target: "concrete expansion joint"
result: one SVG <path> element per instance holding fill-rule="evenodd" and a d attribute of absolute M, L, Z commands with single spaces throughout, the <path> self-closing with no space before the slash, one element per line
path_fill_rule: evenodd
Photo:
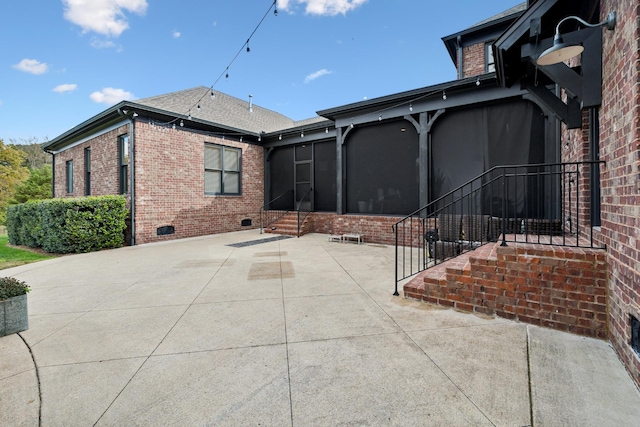
<path fill-rule="evenodd" d="M 31 348 L 27 342 L 21 334 L 22 333 L 17 334 L 25 345 L 29 351 L 33 364 L 35 371 L 37 381 L 38 391 L 38 427 L 40 427 L 42 422 L 42 397 L 41 384 L 39 370 L 35 357 Z"/>

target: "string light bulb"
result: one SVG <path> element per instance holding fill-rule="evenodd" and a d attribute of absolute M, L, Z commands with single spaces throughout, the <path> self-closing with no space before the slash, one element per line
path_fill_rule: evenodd
<path fill-rule="evenodd" d="M 411 102 L 409 106 L 409 111 L 412 112 L 413 111 L 413 107 Z"/>
<path fill-rule="evenodd" d="M 329 132 L 328 127 L 326 127 L 325 130 L 325 134 L 328 134 Z"/>
<path fill-rule="evenodd" d="M 304 132 L 302 130 L 301 134 L 301 138 L 305 137 L 304 136 Z"/>
<path fill-rule="evenodd" d="M 355 128 L 354 127 L 353 121 L 350 126 L 351 129 Z"/>
<path fill-rule="evenodd" d="M 278 16 L 278 12 L 276 2 L 278 0 L 274 0 L 273 4 L 274 8 L 274 16 Z"/>
<path fill-rule="evenodd" d="M 172 129 L 175 130 L 176 128 L 176 126 L 174 122 L 172 125 Z"/>
<path fill-rule="evenodd" d="M 480 86 L 481 83 L 480 82 L 479 76 L 476 81 L 476 86 Z"/>
<path fill-rule="evenodd" d="M 190 110 L 188 113 L 187 119 L 188 117 L 188 120 L 191 120 L 192 118 Z"/>
<path fill-rule="evenodd" d="M 282 140 L 282 134 L 279 135 L 279 140 Z"/>
<path fill-rule="evenodd" d="M 183 120 L 180 120 L 180 126 L 183 127 L 184 125 L 184 124 Z"/>
<path fill-rule="evenodd" d="M 201 107 L 199 103 L 197 105 L 197 110 L 200 111 Z"/>
<path fill-rule="evenodd" d="M 243 142 L 243 136 L 240 136 L 239 141 L 242 142 Z"/>
<path fill-rule="evenodd" d="M 210 93 L 211 99 L 215 99 L 215 95 L 213 90 L 211 90 L 211 95 Z"/>
<path fill-rule="evenodd" d="M 249 44 L 250 39 L 248 39 L 246 43 L 246 52 L 249 53 L 250 53 L 251 50 Z"/>
<path fill-rule="evenodd" d="M 445 100 L 447 99 L 446 91 L 443 90 L 443 92 L 442 99 Z"/>
<path fill-rule="evenodd" d="M 382 115 L 379 115 L 378 120 L 378 121 L 382 121 Z"/>

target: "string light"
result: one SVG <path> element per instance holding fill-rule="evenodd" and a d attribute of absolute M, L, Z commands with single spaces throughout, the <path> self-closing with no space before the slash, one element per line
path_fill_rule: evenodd
<path fill-rule="evenodd" d="M 480 82 L 479 76 L 476 81 L 476 86 L 480 86 L 481 83 Z"/>
<path fill-rule="evenodd" d="M 445 100 L 447 99 L 446 91 L 443 90 L 443 92 L 442 99 Z"/>
<path fill-rule="evenodd" d="M 409 111 L 412 112 L 413 111 L 413 107 L 411 102 L 409 105 Z"/>
<path fill-rule="evenodd" d="M 265 13 L 245 42 L 223 71 L 215 81 L 199 99 L 192 106 L 188 111 L 189 115 L 189 119 L 191 119 L 190 111 L 196 106 L 200 111 L 200 103 L 207 94 L 210 94 L 211 99 L 215 99 L 215 94 L 213 89 L 223 76 L 227 79 L 229 78 L 229 69 L 239 56 L 246 46 L 246 52 L 250 52 L 249 43 L 268 15 L 272 8 L 274 9 L 274 15 L 278 17 L 277 4 L 277 0 L 274 0 Z M 176 122 L 179 119 L 176 118 L 168 122 L 162 123 L 164 127 Z"/>
<path fill-rule="evenodd" d="M 180 120 L 180 126 L 183 127 L 184 125 L 184 124 L 183 120 Z"/>
<path fill-rule="evenodd" d="M 378 120 L 378 121 L 382 121 L 382 115 L 379 115 Z"/>
<path fill-rule="evenodd" d="M 302 130 L 301 134 L 301 138 L 305 137 L 304 136 L 304 132 Z"/>
<path fill-rule="evenodd" d="M 328 134 L 329 132 L 329 130 L 327 126 L 325 129 L 325 134 Z"/>
<path fill-rule="evenodd" d="M 172 129 L 174 129 L 175 131 L 176 127 L 175 123 L 174 122 L 172 125 Z"/>
<path fill-rule="evenodd" d="M 282 134 L 279 135 L 279 140 L 282 140 Z"/>

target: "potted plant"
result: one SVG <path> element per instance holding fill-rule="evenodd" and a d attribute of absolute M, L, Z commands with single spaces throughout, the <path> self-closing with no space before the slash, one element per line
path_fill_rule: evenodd
<path fill-rule="evenodd" d="M 11 277 L 2 277 L 0 280 L 0 337 L 11 334 L 23 331 L 28 329 L 27 292 L 31 291 L 26 283 Z"/>

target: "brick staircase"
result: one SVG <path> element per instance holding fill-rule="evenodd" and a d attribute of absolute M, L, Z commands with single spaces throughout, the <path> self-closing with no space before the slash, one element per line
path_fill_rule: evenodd
<path fill-rule="evenodd" d="M 264 232 L 274 234 L 294 236 L 298 236 L 298 216 L 297 212 L 289 212 L 281 218 L 264 229 Z M 312 232 L 312 225 L 310 221 L 310 216 L 306 217 L 302 224 L 300 232 L 300 236 Z"/>
<path fill-rule="evenodd" d="M 607 267 L 606 254 L 603 250 L 518 243 L 511 243 L 506 247 L 501 247 L 499 242 L 486 245 L 426 270 L 404 285 L 404 297 L 444 306 L 453 307 L 460 310 L 496 316 L 583 335 L 601 338 L 607 338 Z"/>

